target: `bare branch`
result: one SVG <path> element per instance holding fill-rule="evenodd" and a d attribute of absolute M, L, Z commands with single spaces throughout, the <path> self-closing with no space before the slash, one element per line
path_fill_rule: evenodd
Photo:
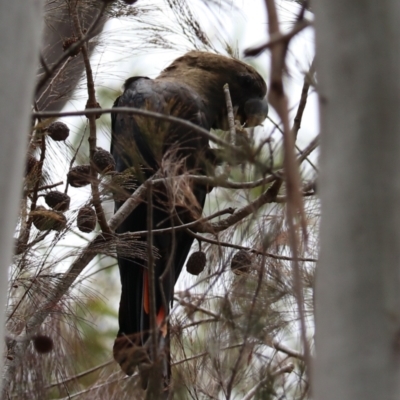
<path fill-rule="evenodd" d="M 311 368 L 311 355 L 307 338 L 304 308 L 304 301 L 303 288 L 298 260 L 298 237 L 294 222 L 297 215 L 299 215 L 304 237 L 307 238 L 307 228 L 302 199 L 299 188 L 300 177 L 294 153 L 295 134 L 289 127 L 288 110 L 287 98 L 285 97 L 282 75 L 285 67 L 285 57 L 287 48 L 287 44 L 281 42 L 271 47 L 271 80 L 269 96 L 269 100 L 277 112 L 283 124 L 284 138 L 284 163 L 287 194 L 288 199 L 287 206 L 287 221 L 289 228 L 289 237 L 290 245 L 293 257 L 293 283 L 296 294 L 297 303 L 300 319 L 302 340 L 306 357 L 307 368 Z M 280 34 L 279 21 L 274 0 L 265 0 L 266 5 L 268 12 L 269 34 Z M 299 107 L 298 114 L 301 120 L 302 108 Z"/>
<path fill-rule="evenodd" d="M 95 115 L 99 115 L 112 113 L 127 114 L 139 115 L 175 123 L 192 130 L 215 143 L 228 148 L 233 151 L 239 151 L 236 147 L 197 125 L 189 121 L 168 115 L 163 114 L 146 110 L 127 107 L 116 107 L 108 109 L 103 109 L 99 108 L 95 109 L 90 109 L 82 111 L 76 111 L 60 112 L 52 111 L 44 112 L 46 111 L 32 113 L 33 117 L 38 118 L 65 117 L 72 116 Z"/>
<path fill-rule="evenodd" d="M 312 22 L 304 19 L 295 24 L 291 31 L 285 34 L 277 33 L 270 35 L 270 40 L 266 43 L 257 47 L 253 48 L 246 49 L 244 52 L 244 56 L 249 57 L 254 56 L 258 56 L 262 51 L 266 50 L 279 43 L 283 43 L 287 44 L 291 39 L 303 30 L 308 27 L 312 25 Z"/>
<path fill-rule="evenodd" d="M 234 212 L 232 216 L 211 225 L 211 229 L 215 232 L 219 232 L 226 229 L 249 215 L 253 213 L 257 210 L 262 206 L 268 203 L 275 201 L 282 183 L 281 179 L 277 179 L 270 188 L 255 200 L 247 205 Z"/>
<path fill-rule="evenodd" d="M 100 199 L 97 177 L 97 171 L 93 163 L 93 157 L 96 150 L 97 137 L 96 136 L 96 115 L 91 114 L 88 116 L 89 122 L 89 142 L 91 166 L 90 170 L 92 179 L 91 180 L 92 202 L 95 209 L 98 222 L 103 232 L 107 233 L 111 233 L 111 232 L 106 220 L 105 215 Z M 81 49 L 86 73 L 88 97 L 87 108 L 95 108 L 98 104 L 96 99 L 93 75 L 86 43 L 82 43 L 82 47 Z M 72 18 L 80 39 L 84 37 L 79 19 L 78 10 L 78 1 L 76 1 L 71 10 Z M 100 18 L 106 6 L 106 3 L 104 3 L 99 13 L 99 17 L 93 22 L 97 22 Z"/>

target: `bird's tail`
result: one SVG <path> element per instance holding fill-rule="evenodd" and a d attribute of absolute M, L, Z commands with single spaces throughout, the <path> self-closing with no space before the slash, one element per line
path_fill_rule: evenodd
<path fill-rule="evenodd" d="M 153 334 L 150 330 L 150 293 L 148 271 L 144 269 L 143 278 L 142 315 L 141 328 L 142 332 L 147 332 L 146 337 L 141 337 L 144 341 L 143 345 L 147 348 L 150 364 L 142 363 L 139 367 L 142 380 L 142 387 L 146 390 L 149 380 L 149 374 L 152 374 L 152 370 L 155 369 L 160 374 L 163 381 L 163 388 L 168 387 L 170 383 L 171 370 L 170 365 L 170 355 L 169 344 L 170 346 L 169 325 L 167 320 L 168 312 L 168 303 L 165 307 L 162 303 L 156 310 L 156 329 L 155 333 L 156 337 L 156 348 L 154 348 L 153 341 Z"/>
<path fill-rule="evenodd" d="M 162 387 L 167 393 L 170 382 L 171 371 L 170 364 L 170 354 L 169 347 L 170 343 L 168 319 L 169 310 L 163 305 L 158 306 L 156 312 L 156 327 L 155 332 L 151 332 L 150 321 L 150 306 L 148 273 L 146 269 L 142 269 L 140 276 L 133 280 L 130 272 L 137 271 L 132 265 L 126 274 L 123 265 L 121 270 L 122 290 L 119 314 L 120 330 L 114 343 L 113 352 L 114 358 L 127 375 L 132 375 L 137 365 L 141 377 L 143 389 L 147 389 L 152 379 L 158 375 L 158 381 L 154 383 L 159 385 L 160 379 L 163 383 Z M 154 338 L 156 343 L 154 347 Z"/>

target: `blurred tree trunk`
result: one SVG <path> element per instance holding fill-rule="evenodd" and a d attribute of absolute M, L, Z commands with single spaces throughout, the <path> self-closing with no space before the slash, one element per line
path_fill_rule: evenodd
<path fill-rule="evenodd" d="M 42 0 L 20 0 L 6 1 L 2 0 L 0 4 L 0 80 L 2 87 L 0 94 L 0 209 L 0 345 L 0 354 L 3 355 L 4 321 L 4 307 L 6 299 L 8 276 L 8 268 L 10 264 L 13 248 L 13 235 L 15 231 L 26 152 L 27 138 L 36 72 L 35 66 L 37 62 L 43 24 L 42 7 Z M 0 357 L 0 370 L 2 370 L 3 362 L 3 356 Z"/>
<path fill-rule="evenodd" d="M 69 6 L 69 2 L 65 0 L 46 1 L 45 12 L 45 22 L 41 52 L 43 59 L 47 65 L 51 67 L 59 58 L 63 52 L 63 43 L 65 39 L 78 36 L 71 21 Z M 39 109 L 48 111 L 57 110 L 61 110 L 69 99 L 82 76 L 84 66 L 82 57 L 80 55 L 70 59 L 67 65 L 58 78 L 49 89 L 47 84 L 37 95 Z M 103 2 L 88 0 L 82 0 L 79 4 L 79 11 L 82 27 L 85 30 L 91 25 L 97 16 Z M 107 19 L 104 15 L 91 34 L 92 39 L 101 32 Z M 97 43 L 96 39 L 88 44 L 89 53 L 92 53 Z M 39 68 L 39 73 L 43 73 L 43 68 Z"/>
<path fill-rule="evenodd" d="M 314 0 L 313 7 L 316 17 L 317 63 L 322 125 L 320 193 L 322 206 L 321 237 L 321 253 L 316 285 L 316 361 L 314 369 L 314 398 L 318 400 L 400 399 L 400 297 L 399 272 L 400 250 L 400 44 L 400 2 L 384 0 L 344 1 Z"/>

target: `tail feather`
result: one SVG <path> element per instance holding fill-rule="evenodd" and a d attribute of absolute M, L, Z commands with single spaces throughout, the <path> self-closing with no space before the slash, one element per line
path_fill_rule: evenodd
<path fill-rule="evenodd" d="M 157 360 L 152 356 L 154 352 L 151 347 L 150 315 L 149 282 L 147 269 L 133 265 L 125 260 L 119 260 L 121 273 L 122 289 L 119 315 L 120 329 L 113 348 L 114 359 L 120 364 L 122 370 L 128 375 L 132 375 L 138 366 L 143 388 L 147 388 L 149 378 L 149 374 L 154 364 L 160 362 L 160 377 L 164 382 L 164 387 L 168 387 L 171 373 L 170 367 L 169 346 L 169 332 L 167 319 L 169 311 L 163 304 L 159 305 L 156 314 L 157 334 Z"/>
<path fill-rule="evenodd" d="M 143 387 L 147 387 L 147 381 L 153 378 L 153 372 L 149 376 L 150 370 L 154 371 L 164 383 L 164 388 L 167 393 L 171 378 L 170 355 L 169 308 L 173 298 L 173 291 L 174 285 L 181 271 L 194 238 L 183 231 L 177 231 L 172 234 L 154 235 L 154 244 L 158 252 L 154 265 L 155 278 L 155 296 L 157 340 L 156 360 L 151 347 L 149 280 L 146 260 L 140 259 L 118 259 L 120 271 L 122 288 L 119 316 L 120 329 L 114 345 L 114 357 L 126 374 L 131 375 L 138 365 Z M 143 202 L 127 219 L 120 228 L 120 232 L 132 231 L 137 230 L 147 230 L 147 207 Z M 171 216 L 163 207 L 156 199 L 153 203 L 153 229 L 165 228 L 171 226 Z M 206 193 L 205 189 L 194 191 L 199 203 L 203 207 Z M 185 210 L 179 210 L 182 217 L 186 216 Z M 172 265 L 168 265 L 172 259 Z"/>

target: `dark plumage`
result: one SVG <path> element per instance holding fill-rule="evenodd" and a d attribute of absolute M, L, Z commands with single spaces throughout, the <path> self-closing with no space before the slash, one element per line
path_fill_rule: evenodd
<path fill-rule="evenodd" d="M 192 51 L 177 59 L 154 80 L 144 77 L 133 77 L 126 81 L 123 94 L 115 101 L 115 107 L 134 107 L 166 114 L 190 121 L 207 130 L 211 128 L 227 129 L 226 107 L 223 86 L 228 82 L 237 119 L 244 123 L 250 119 L 245 110 L 266 111 L 266 84 L 259 74 L 251 67 L 240 61 L 211 53 Z M 116 169 L 120 172 L 133 167 L 138 171 L 144 171 L 137 178 L 140 183 L 161 168 L 165 175 L 176 175 L 186 171 L 205 174 L 209 156 L 209 141 L 197 133 L 179 125 L 151 118 L 117 113 L 112 116 L 112 153 L 116 162 Z M 119 331 L 114 347 L 114 356 L 127 374 L 132 374 L 136 364 L 148 361 L 147 352 L 142 350 L 149 336 L 149 315 L 147 262 L 139 258 L 122 258 L 118 259 L 121 277 L 122 290 L 119 314 Z M 168 365 L 168 335 L 164 336 L 167 328 L 166 318 L 172 301 L 174 287 L 191 247 L 193 238 L 183 230 L 173 233 L 155 234 L 153 240 L 159 254 L 154 263 L 156 298 L 157 322 L 161 332 L 159 336 Z M 152 217 L 154 229 L 166 228 L 180 223 L 193 221 L 200 217 L 207 192 L 207 187 L 186 182 L 180 185 L 154 189 Z M 147 230 L 147 207 L 143 201 L 118 228 L 119 233 Z M 169 381 L 169 367 L 163 369 L 165 381 Z M 116 202 L 116 209 L 120 207 L 121 202 Z"/>

